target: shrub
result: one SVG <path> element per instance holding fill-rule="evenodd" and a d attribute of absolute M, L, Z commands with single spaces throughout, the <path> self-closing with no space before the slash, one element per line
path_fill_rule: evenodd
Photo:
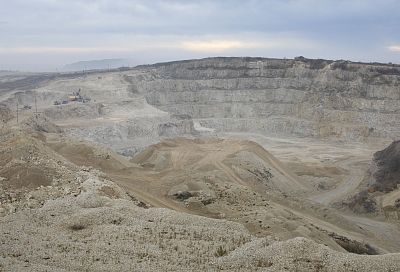
<path fill-rule="evenodd" d="M 216 257 L 221 257 L 227 255 L 227 251 L 223 246 L 219 246 L 215 254 Z"/>
<path fill-rule="evenodd" d="M 86 228 L 86 226 L 80 223 L 77 223 L 73 224 L 70 226 L 69 227 L 71 230 L 76 231 L 82 230 Z"/>

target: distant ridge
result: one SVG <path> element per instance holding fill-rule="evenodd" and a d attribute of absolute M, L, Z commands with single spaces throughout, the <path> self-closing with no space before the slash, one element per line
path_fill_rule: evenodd
<path fill-rule="evenodd" d="M 113 69 L 126 66 L 130 66 L 130 60 L 128 59 L 101 59 L 103 60 L 98 60 L 80 61 L 65 65 L 62 69 L 62 70 L 67 71 L 72 71 L 91 70 L 98 70 L 109 69 Z"/>
<path fill-rule="evenodd" d="M 136 66 L 136 68 L 155 67 L 165 66 L 182 63 L 188 63 L 196 61 L 204 61 L 211 60 L 230 61 L 234 60 L 253 61 L 265 61 L 269 60 L 292 61 L 298 61 L 306 63 L 320 63 L 324 62 L 328 64 L 332 63 L 349 64 L 357 64 L 371 66 L 382 66 L 400 68 L 400 63 L 391 62 L 387 63 L 381 62 L 371 62 L 355 61 L 343 59 L 335 59 L 309 58 L 301 56 L 296 57 L 292 58 L 285 58 L 263 57 L 250 57 L 246 56 L 238 57 L 226 57 L 218 56 L 216 57 L 197 58 L 191 59 L 185 59 L 169 61 L 165 61 L 145 64 L 141 64 Z"/>

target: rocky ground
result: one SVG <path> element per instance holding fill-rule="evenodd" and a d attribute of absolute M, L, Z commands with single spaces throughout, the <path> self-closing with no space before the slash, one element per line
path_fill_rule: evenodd
<path fill-rule="evenodd" d="M 346 201 L 345 203 L 353 210 L 360 213 L 367 213 L 372 214 L 382 212 L 384 213 L 386 218 L 400 219 L 400 199 L 399 180 L 400 174 L 399 170 L 400 154 L 400 141 L 394 141 L 389 146 L 382 150 L 375 153 L 369 167 L 364 176 L 359 188 L 359 192 Z M 385 213 L 385 208 L 389 211 Z"/>
<path fill-rule="evenodd" d="M 135 271 L 303 271 L 397 271 L 399 267 L 399 254 L 389 254 L 382 256 L 363 256 L 335 251 L 305 238 L 296 238 L 281 242 L 271 237 L 259 238 L 252 236 L 242 225 L 224 220 L 209 219 L 202 217 L 180 213 L 167 209 L 151 208 L 147 209 L 138 207 L 131 201 L 120 196 L 100 195 L 99 191 L 110 186 L 92 178 L 82 183 L 83 192 L 76 197 L 68 196 L 47 202 L 43 207 L 19 212 L 1 219 L 1 243 L 0 268 L 6 271 Z"/>
<path fill-rule="evenodd" d="M 136 156 L 130 161 L 110 150 L 85 142 L 68 139 L 57 133 L 39 132 L 25 128 L 2 131 L 2 162 L 9 161 L 2 166 L 2 201 L 0 267 L 5 271 L 75 271 L 79 270 L 110 271 L 138 269 L 144 271 L 206 271 L 296 271 L 396 271 L 400 265 L 398 253 L 367 257 L 358 254 L 377 254 L 392 251 L 395 246 L 370 238 L 375 234 L 352 225 L 349 220 L 332 210 L 301 201 L 291 194 L 301 192 L 290 172 L 259 145 L 248 141 L 207 139 L 203 140 L 178 139 L 164 142 L 151 147 Z M 285 178 L 290 185 L 281 187 L 272 185 Z M 18 157 L 18 165 L 24 164 L 24 168 L 14 168 Z"/>
<path fill-rule="evenodd" d="M 3 122 L 0 131 L 0 271 L 339 271 L 396 271 L 400 269 L 400 230 L 395 211 L 386 213 L 384 207 L 396 207 L 397 141 L 386 148 L 398 134 L 399 68 L 395 66 L 300 59 L 288 60 L 237 58 L 220 58 L 152 65 L 121 71 L 62 74 L 0 74 L 0 115 Z M 78 89 L 92 100 L 88 103 L 72 102 L 62 105 L 53 105 L 54 101 L 64 100 Z M 17 124 L 16 101 L 19 106 Z"/>

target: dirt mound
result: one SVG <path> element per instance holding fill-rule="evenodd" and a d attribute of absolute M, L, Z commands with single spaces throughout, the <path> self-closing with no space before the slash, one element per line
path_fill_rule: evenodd
<path fill-rule="evenodd" d="M 386 242 L 380 243 L 368 231 L 364 231 L 331 209 L 312 204 L 300 198 L 308 187 L 304 181 L 298 181 L 285 166 L 259 145 L 251 141 L 232 139 L 200 138 L 196 139 L 178 138 L 165 140 L 149 147 L 128 161 L 126 157 L 120 156 L 109 150 L 83 142 L 61 139 L 48 144 L 58 153 L 75 164 L 84 165 L 88 169 L 94 168 L 104 172 L 107 178 L 113 181 L 138 200 L 149 206 L 167 208 L 183 212 L 214 218 L 225 219 L 241 223 L 252 233 L 263 236 L 272 234 L 285 240 L 300 235 L 325 244 L 332 248 L 341 251 L 345 251 L 328 233 L 332 232 L 355 241 L 367 241 L 379 251 L 386 252 Z"/>
<path fill-rule="evenodd" d="M 250 234 L 242 225 L 225 220 L 217 220 L 177 212 L 166 209 L 153 208 L 145 209 L 137 207 L 132 201 L 125 199 L 116 199 L 99 195 L 94 189 L 104 185 L 100 180 L 92 179 L 82 183 L 84 193 L 74 197 L 69 196 L 49 201 L 41 208 L 18 212 L 0 219 L 2 234 L 0 238 L 0 269 L 7 271 L 43 271 L 48 270 L 79 271 L 300 271 L 396 271 L 400 268 L 399 254 L 389 254 L 381 256 L 364 256 L 334 251 L 325 246 L 304 238 L 295 238 L 284 242 L 272 237 L 260 238 Z"/>
<path fill-rule="evenodd" d="M 62 195 L 63 188 L 77 186 L 76 182 L 78 179 L 77 171 L 79 168 L 73 165 L 54 152 L 41 141 L 46 137 L 40 133 L 24 130 L 26 129 L 10 129 L 0 131 L 0 209 L 4 209 L 9 212 L 26 206 L 29 201 L 30 195 L 33 191 L 37 193 L 52 187 L 57 188 L 54 197 Z M 48 193 L 42 192 L 43 199 L 51 198 Z M 38 199 L 42 199 L 42 197 L 36 197 L 35 204 L 40 204 Z"/>
<path fill-rule="evenodd" d="M 395 189 L 398 165 L 392 163 L 397 155 L 397 146 L 377 154 L 368 177 L 362 180 L 375 147 L 399 134 L 396 84 L 398 79 L 391 69 L 377 73 L 378 65 L 340 64 L 339 69 L 331 61 L 298 59 L 294 60 L 240 59 L 211 59 L 116 71 L 49 75 L 41 79 L 20 75 L 13 79 L 4 78 L 0 100 L 11 108 L 0 107 L 0 115 L 10 119 L 17 102 L 21 107 L 19 122 L 0 128 L 0 271 L 40 271 L 49 270 L 78 271 L 220 271 L 399 271 L 399 254 L 361 256 L 365 254 L 386 254 L 400 251 L 400 231 L 395 209 L 400 202 L 400 189 Z M 337 203 L 362 190 L 352 209 L 378 211 L 384 203 L 391 218 L 364 216 L 336 209 Z M 170 139 L 149 147 L 164 137 L 186 136 L 191 137 L 212 136 L 227 137 L 225 132 L 235 132 L 261 143 L 268 151 L 254 142 L 234 139 Z M 82 94 L 91 98 L 91 102 L 54 105 L 53 101 L 64 101 L 77 89 L 82 89 Z M 117 155 L 116 150 L 137 155 L 133 158 Z M 34 113 L 33 105 L 38 107 L 40 118 L 30 118 Z M 373 141 L 374 145 L 357 144 L 352 141 Z"/>
<path fill-rule="evenodd" d="M 208 138 L 189 139 L 185 138 L 175 138 L 166 140 L 147 148 L 142 152 L 133 157 L 132 162 L 141 166 L 138 177 L 143 177 L 146 182 L 131 181 L 125 180 L 122 184 L 128 189 L 144 189 L 163 202 L 168 207 L 216 218 L 228 218 L 238 216 L 238 212 L 242 215 L 241 207 L 266 205 L 267 194 L 285 196 L 306 192 L 307 186 L 295 178 L 288 169 L 262 147 L 254 142 L 243 140 Z M 158 207 L 159 203 L 153 203 L 151 199 L 149 203 Z M 259 224 L 249 228 L 259 229 Z"/>
<path fill-rule="evenodd" d="M 378 262 L 385 262 L 383 270 L 396 268 L 397 255 L 387 255 L 374 258 L 357 256 L 345 251 L 363 253 L 371 246 L 375 253 L 388 252 L 376 244 L 372 235 L 322 207 L 317 209 L 296 199 L 308 186 L 296 180 L 288 169 L 261 146 L 251 141 L 228 139 L 169 139 L 150 147 L 136 156 L 131 161 L 103 147 L 86 142 L 69 139 L 54 133 L 39 133 L 32 130 L 10 130 L 0 135 L 1 169 L 8 178 L 1 180 L 9 192 L 21 190 L 21 194 L 2 201 L 0 208 L 15 211 L 0 219 L 0 225 L 5 234 L 0 239 L 0 269 L 11 270 L 24 270 L 28 264 L 30 270 L 50 270 L 56 266 L 67 271 L 92 270 L 138 270 L 144 271 L 179 270 L 201 271 L 217 269 L 248 271 L 265 268 L 275 271 L 292 270 L 313 271 L 319 267 L 329 268 L 333 271 L 343 271 L 347 269 L 372 267 L 379 272 Z M 25 183 L 16 181 L 21 176 Z M 329 249 L 314 242 L 328 245 Z"/>
<path fill-rule="evenodd" d="M 76 165 L 87 167 L 93 167 L 101 170 L 107 172 L 112 171 L 120 171 L 128 166 L 121 161 L 117 158 L 121 157 L 114 152 L 110 150 L 99 147 L 92 146 L 88 143 L 81 141 L 78 142 L 74 141 L 70 141 L 66 139 L 62 139 L 58 142 L 54 142 L 48 144 L 52 149 Z"/>
<path fill-rule="evenodd" d="M 23 164 L 16 164 L 5 168 L 0 171 L 0 175 L 3 179 L 3 186 L 12 190 L 25 188 L 28 189 L 34 189 L 41 186 L 46 186 L 51 185 L 52 181 L 51 177 L 55 175 L 54 171 L 45 171 L 38 167 L 30 167 Z"/>
<path fill-rule="evenodd" d="M 226 182 L 250 187 L 251 188 L 263 187 L 289 194 L 295 192 L 303 191 L 307 190 L 307 186 L 296 179 L 292 173 L 271 154 L 262 147 L 254 142 L 242 140 L 208 138 L 204 139 L 194 139 L 177 138 L 173 139 L 165 140 L 158 144 L 151 146 L 133 158 L 132 162 L 139 164 L 146 168 L 156 171 L 174 172 L 185 171 L 188 175 L 201 176 L 205 180 L 212 179 L 216 174 Z"/>

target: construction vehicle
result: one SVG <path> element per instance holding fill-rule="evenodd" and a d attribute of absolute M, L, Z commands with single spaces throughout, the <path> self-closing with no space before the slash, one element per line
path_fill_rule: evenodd
<path fill-rule="evenodd" d="M 80 88 L 77 92 L 73 92 L 71 96 L 68 97 L 69 101 L 74 102 L 78 102 L 85 103 L 90 101 L 92 99 L 85 97 L 83 97 L 80 92 L 81 92 L 81 90 Z"/>
<path fill-rule="evenodd" d="M 69 95 L 67 100 L 58 101 L 54 101 L 53 105 L 61 105 L 68 104 L 71 102 L 77 102 L 86 103 L 91 101 L 91 99 L 87 97 L 83 97 L 80 92 L 81 92 L 81 89 L 77 90 L 79 91 L 73 92 L 72 91 L 72 95 Z"/>
<path fill-rule="evenodd" d="M 72 101 L 77 102 L 81 102 L 82 100 L 82 96 L 80 94 L 81 89 L 80 88 L 77 92 L 73 92 L 72 95 L 71 94 L 68 98 L 68 100 L 72 102 Z"/>

